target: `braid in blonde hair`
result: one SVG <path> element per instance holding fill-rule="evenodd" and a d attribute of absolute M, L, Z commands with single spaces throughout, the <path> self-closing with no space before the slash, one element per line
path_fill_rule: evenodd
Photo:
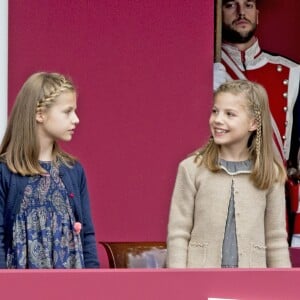
<path fill-rule="evenodd" d="M 37 102 L 37 111 L 38 111 L 45 107 L 50 107 L 54 102 L 56 98 L 66 91 L 73 91 L 74 87 L 72 83 L 62 75 L 53 73 L 54 74 L 50 74 L 53 76 L 52 81 L 50 84 L 51 86 L 48 92 L 46 86 L 44 88 L 44 96 L 40 99 Z"/>
<path fill-rule="evenodd" d="M 256 134 L 255 141 L 255 148 L 257 160 L 258 165 L 260 162 L 261 149 L 262 143 L 261 144 L 262 136 L 262 125 L 261 112 L 256 105 L 254 106 L 256 106 L 254 111 L 256 124 L 257 124 Z"/>

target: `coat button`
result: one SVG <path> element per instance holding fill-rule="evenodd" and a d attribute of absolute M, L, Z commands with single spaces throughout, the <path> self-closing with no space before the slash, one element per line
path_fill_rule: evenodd
<path fill-rule="evenodd" d="M 285 79 L 283 82 L 284 85 L 288 85 L 288 81 L 289 83 L 288 79 Z"/>
<path fill-rule="evenodd" d="M 288 93 L 286 92 L 284 92 L 283 95 L 284 98 L 287 98 L 288 97 Z"/>
<path fill-rule="evenodd" d="M 287 112 L 288 110 L 287 106 L 286 106 L 283 108 L 284 112 Z"/>
<path fill-rule="evenodd" d="M 282 66 L 281 65 L 277 65 L 277 71 L 280 72 L 282 71 Z"/>

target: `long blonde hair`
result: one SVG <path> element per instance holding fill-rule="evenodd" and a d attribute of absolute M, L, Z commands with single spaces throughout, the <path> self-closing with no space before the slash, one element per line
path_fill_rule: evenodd
<path fill-rule="evenodd" d="M 286 170 L 276 148 L 273 138 L 273 132 L 271 122 L 271 115 L 269 107 L 268 98 L 266 90 L 259 84 L 245 80 L 237 80 L 233 81 L 229 81 L 221 85 L 214 93 L 214 97 L 221 93 L 230 93 L 234 95 L 240 95 L 244 96 L 246 107 L 250 116 L 255 118 L 257 129 L 250 135 L 248 142 L 249 158 L 253 160 L 253 168 L 250 177 L 256 187 L 260 189 L 266 189 L 271 187 L 276 182 L 284 183 L 286 179 Z M 205 164 L 209 170 L 216 172 L 220 170 L 218 161 L 219 151 L 219 147 L 211 137 L 207 144 L 196 153 L 196 161 L 198 161 Z M 198 159 L 201 155 L 201 160 Z"/>
<path fill-rule="evenodd" d="M 24 175 L 30 175 L 41 174 L 45 172 L 41 167 L 38 159 L 40 150 L 38 137 L 36 131 L 36 112 L 42 109 L 46 110 L 50 108 L 56 100 L 58 96 L 67 91 L 75 92 L 75 87 L 71 80 L 60 74 L 54 73 L 39 72 L 30 76 L 23 85 L 16 98 L 0 148 L 0 155 L 1 161 L 4 161 L 12 172 Z M 62 162 L 70 167 L 76 160 L 73 156 L 61 150 L 57 142 L 54 142 L 53 149 L 53 159 L 55 163 Z"/>

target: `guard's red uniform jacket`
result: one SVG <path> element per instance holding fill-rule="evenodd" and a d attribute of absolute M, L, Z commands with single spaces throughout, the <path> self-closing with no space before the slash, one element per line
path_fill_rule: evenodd
<path fill-rule="evenodd" d="M 282 156 L 286 161 L 289 160 L 296 169 L 298 166 L 298 161 L 297 156 L 299 149 L 300 115 L 300 88 L 300 65 L 288 59 L 281 56 L 276 56 L 266 52 L 262 51 L 257 40 L 251 47 L 244 51 L 241 51 L 232 45 L 224 43 L 222 45 L 222 63 L 225 67 L 227 73 L 231 79 L 247 79 L 259 83 L 264 86 L 268 94 L 271 113 L 273 118 L 272 123 L 275 141 Z M 299 191 L 293 190 L 293 203 L 287 206 L 291 207 L 299 213 L 299 228 L 295 228 L 296 232 L 300 234 L 300 218 Z M 300 240 L 298 246 L 300 246 Z"/>

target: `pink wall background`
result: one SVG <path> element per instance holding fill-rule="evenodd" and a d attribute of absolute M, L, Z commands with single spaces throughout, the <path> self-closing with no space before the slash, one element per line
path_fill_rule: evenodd
<path fill-rule="evenodd" d="M 134 1 L 124 0 L 83 0 L 79 1 L 59 0 L 9 0 L 9 111 L 21 85 L 31 73 L 43 70 L 70 74 L 79 89 L 78 111 L 81 122 L 72 141 L 63 148 L 78 156 L 85 167 L 88 179 L 97 239 L 115 241 L 165 240 L 169 206 L 178 163 L 182 159 L 205 141 L 209 134 L 207 123 L 212 97 L 213 29 L 213 1 L 147 0 Z M 286 55 L 300 62 L 299 40 L 297 36 L 299 29 L 297 14 L 300 8 L 300 2 L 272 0 L 272 6 L 261 0 L 259 34 L 263 48 Z M 108 265 L 103 250 L 99 249 L 103 268 Z"/>
<path fill-rule="evenodd" d="M 9 110 L 22 84 L 32 72 L 43 70 L 70 74 L 79 89 L 78 111 L 81 122 L 72 141 L 63 148 L 78 156 L 85 167 L 88 179 L 97 239 L 114 241 L 165 240 L 170 199 L 179 161 L 205 141 L 209 134 L 207 123 L 212 97 L 213 29 L 213 2 L 209 0 L 198 1 L 164 0 L 142 1 L 110 0 L 71 1 L 65 0 L 9 0 Z M 103 267 L 108 265 L 100 248 L 100 253 Z"/>

